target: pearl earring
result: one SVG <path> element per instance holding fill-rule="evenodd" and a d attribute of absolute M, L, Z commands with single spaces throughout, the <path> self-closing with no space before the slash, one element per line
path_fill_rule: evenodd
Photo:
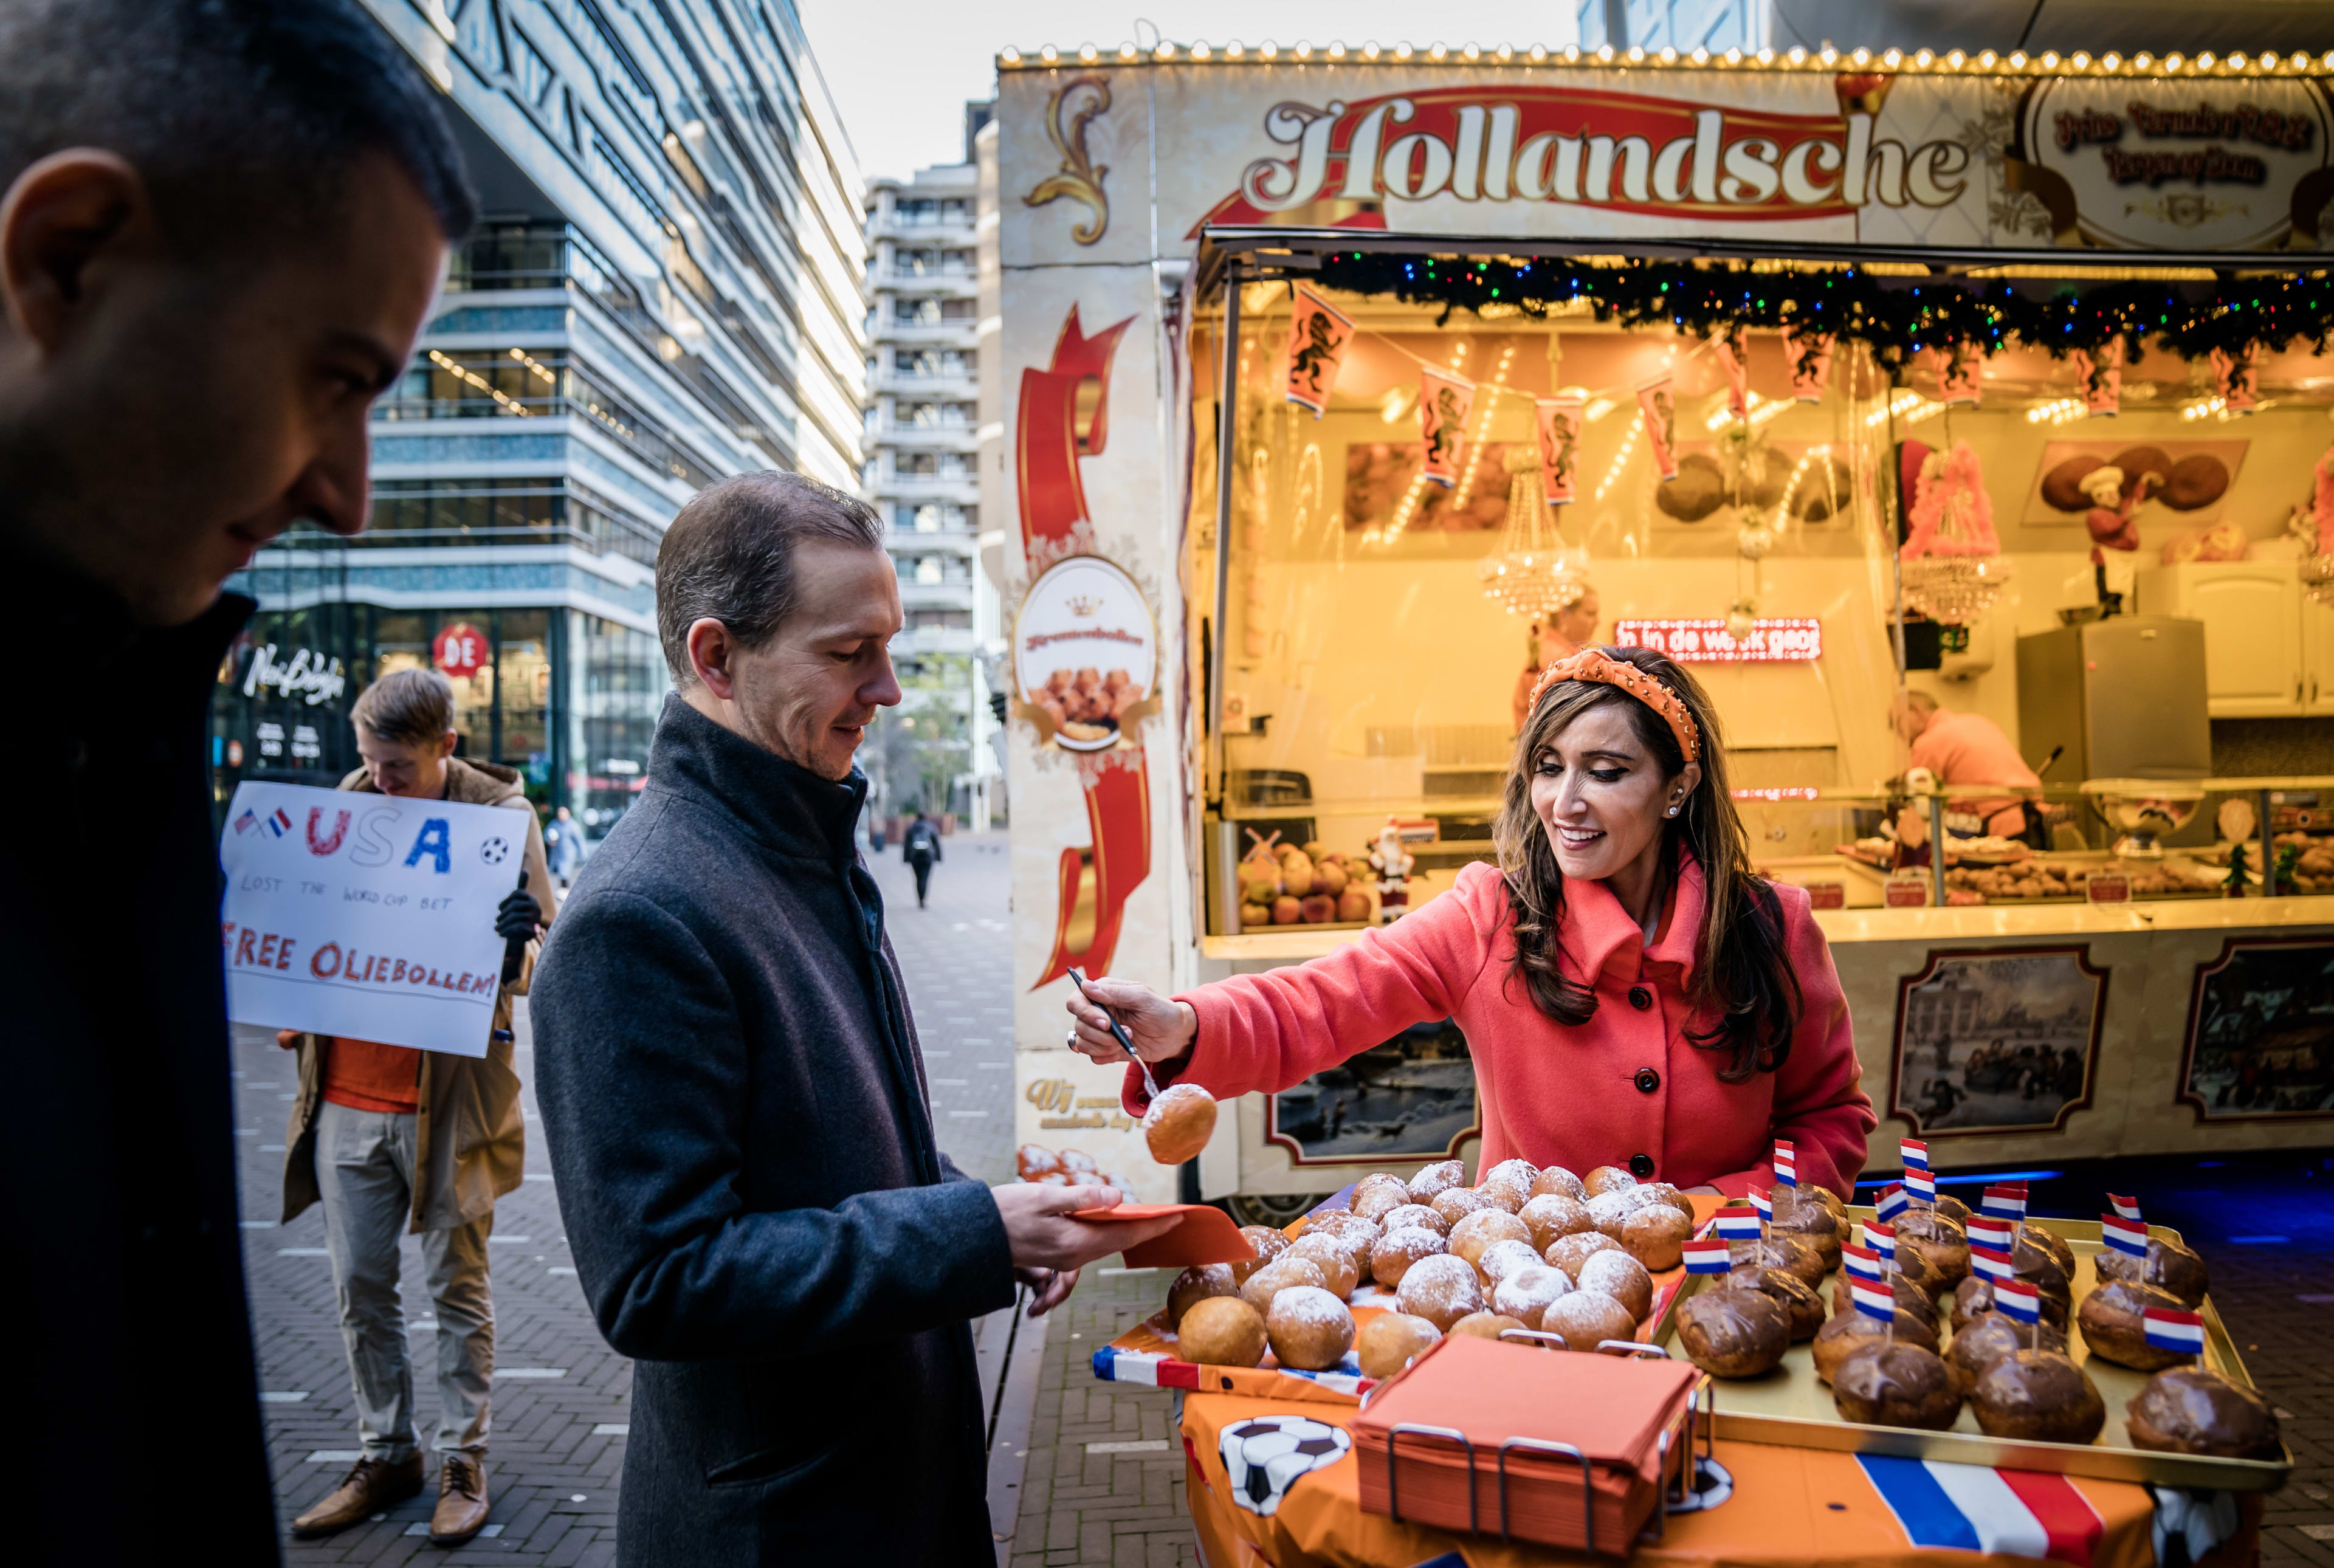
<path fill-rule="evenodd" d="M 1667 808 L 1666 816 L 1673 818 L 1678 814 L 1679 807 L 1673 805 Z"/>

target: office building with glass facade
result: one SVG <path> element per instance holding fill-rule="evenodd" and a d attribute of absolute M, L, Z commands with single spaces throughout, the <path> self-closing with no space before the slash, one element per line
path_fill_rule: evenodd
<path fill-rule="evenodd" d="M 690 0 L 636 9 L 579 0 L 365 0 L 443 89 L 487 219 L 452 259 L 446 287 L 405 376 L 374 409 L 372 526 L 351 542 L 297 527 L 230 584 L 260 599 L 261 610 L 222 668 L 213 753 L 222 799 L 244 777 L 332 784 L 357 763 L 346 712 L 365 682 L 395 669 L 429 663 L 455 682 L 461 754 L 516 767 L 540 806 L 568 805 L 594 838 L 621 816 L 644 782 L 649 742 L 668 681 L 655 632 L 653 564 L 661 531 L 689 495 L 726 474 L 784 467 L 855 491 L 861 476 L 865 351 L 858 175 L 797 20 L 785 0 Z"/>

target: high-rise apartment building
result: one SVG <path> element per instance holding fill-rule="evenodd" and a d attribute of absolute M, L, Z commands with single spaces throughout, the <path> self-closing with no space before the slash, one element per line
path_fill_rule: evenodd
<path fill-rule="evenodd" d="M 892 647 L 907 696 L 897 718 L 911 720 L 924 763 L 917 778 L 899 777 L 906 747 L 879 747 L 889 775 L 881 781 L 891 810 L 920 803 L 928 811 L 955 810 L 982 827 L 1002 805 L 1002 774 L 988 737 L 997 727 L 988 702 L 982 657 L 999 646 L 997 591 L 979 568 L 979 490 L 976 452 L 979 422 L 979 177 L 971 145 L 991 106 L 968 104 L 965 161 L 921 168 L 911 178 L 871 178 L 865 193 L 867 381 L 865 491 L 886 519 L 905 612 L 904 628 Z M 942 748 L 958 760 L 952 769 L 936 765 Z"/>
<path fill-rule="evenodd" d="M 408 373 L 374 411 L 372 527 L 346 544 L 304 526 L 259 556 L 236 584 L 263 606 L 225 670 L 215 720 L 216 781 L 223 795 L 245 776 L 328 784 L 356 764 L 345 714 L 363 683 L 393 669 L 430 663 L 455 681 L 463 755 L 516 766 L 538 803 L 568 805 L 594 837 L 620 817 L 644 782 L 649 737 L 669 682 L 655 634 L 653 563 L 663 528 L 688 497 L 718 477 L 747 469 L 788 468 L 854 491 L 861 476 L 865 357 L 858 172 L 799 24 L 786 0 L 677 0 L 639 6 L 600 0 L 365 0 L 442 89 L 487 218 L 459 251 Z"/>

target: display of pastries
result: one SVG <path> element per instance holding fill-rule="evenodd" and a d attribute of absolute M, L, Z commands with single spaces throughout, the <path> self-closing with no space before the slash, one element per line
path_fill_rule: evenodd
<path fill-rule="evenodd" d="M 1762 1375 L 1779 1364 L 1791 1342 L 1790 1321 L 1782 1305 L 1756 1289 L 1704 1290 L 1678 1304 L 1673 1318 L 1678 1343 L 1693 1364 L 1719 1378 L 1739 1379 Z"/>
<path fill-rule="evenodd" d="M 2218 1373 L 2193 1365 L 2160 1371 L 2130 1401 L 2125 1411 L 2126 1430 L 2134 1447 L 2156 1451 L 2245 1459 L 2277 1460 L 2284 1456 L 2275 1409 L 2256 1391 L 2238 1385 Z"/>
<path fill-rule="evenodd" d="M 2189 1352 L 2159 1348 L 2146 1343 L 2142 1313 L 2146 1310 L 2185 1311 L 2179 1298 L 2156 1287 L 2131 1281 L 2109 1281 L 2087 1294 L 2077 1310 L 2077 1320 L 2085 1343 L 2092 1354 L 2137 1371 L 2151 1371 L 2194 1361 Z"/>
<path fill-rule="evenodd" d="M 1945 1365 L 1934 1351 L 1906 1340 L 1869 1340 L 1840 1360 L 1830 1377 L 1836 1410 L 1843 1419 L 1862 1424 L 1945 1430 L 1958 1419 L 1962 1399 Z"/>
<path fill-rule="evenodd" d="M 1969 1396 L 1980 1429 L 1990 1436 L 2035 1441 L 2088 1444 L 2097 1438 L 2106 1423 L 2105 1400 L 2088 1375 L 2061 1351 L 2022 1349 L 1993 1360 L 1979 1375 Z"/>

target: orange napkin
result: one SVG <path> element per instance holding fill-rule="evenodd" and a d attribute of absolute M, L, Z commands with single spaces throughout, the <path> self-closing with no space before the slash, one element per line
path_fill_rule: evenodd
<path fill-rule="evenodd" d="M 1180 1215 L 1180 1223 L 1165 1233 L 1125 1250 L 1124 1255 L 1126 1267 L 1183 1267 L 1206 1264 L 1247 1261 L 1257 1254 L 1223 1211 L 1208 1205 L 1163 1205 L 1122 1204 L 1113 1208 L 1074 1212 L 1072 1218 L 1096 1223 L 1123 1223 Z"/>

